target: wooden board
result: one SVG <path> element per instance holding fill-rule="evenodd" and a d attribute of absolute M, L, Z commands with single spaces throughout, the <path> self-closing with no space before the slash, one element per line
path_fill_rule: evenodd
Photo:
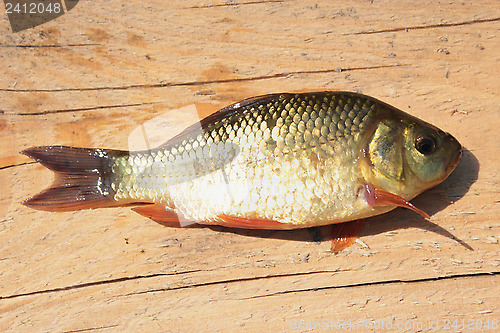
<path fill-rule="evenodd" d="M 500 4 L 494 0 L 470 1 L 278 1 L 95 1 L 80 1 L 74 9 L 55 20 L 32 29 L 13 34 L 6 15 L 0 16 L 0 175 L 0 331 L 74 332 L 89 331 L 303 331 L 338 328 L 355 322 L 359 331 L 390 329 L 411 331 L 470 330 L 492 331 L 498 327 L 500 283 L 499 205 L 500 49 Z M 30 210 L 19 203 L 51 183 L 51 173 L 17 152 L 29 146 L 59 144 L 127 149 L 128 134 L 140 124 L 173 109 L 196 103 L 213 104 L 211 109 L 259 94 L 328 89 L 359 91 L 385 101 L 452 133 L 465 147 L 462 162 L 448 180 L 412 201 L 432 215 L 430 224 L 412 212 L 400 209 L 369 220 L 360 242 L 335 256 L 327 240 L 315 244 L 309 231 L 235 231 L 218 227 L 169 229 L 122 208 L 53 213 Z"/>

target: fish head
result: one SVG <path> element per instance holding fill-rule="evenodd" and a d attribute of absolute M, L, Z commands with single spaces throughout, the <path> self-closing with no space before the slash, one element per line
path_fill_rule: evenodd
<path fill-rule="evenodd" d="M 396 109 L 386 113 L 381 119 L 375 122 L 362 150 L 365 163 L 364 174 L 367 181 L 378 188 L 397 195 L 409 200 L 426 190 L 444 181 L 459 163 L 462 154 L 461 145 L 453 136 L 428 123 Z"/>

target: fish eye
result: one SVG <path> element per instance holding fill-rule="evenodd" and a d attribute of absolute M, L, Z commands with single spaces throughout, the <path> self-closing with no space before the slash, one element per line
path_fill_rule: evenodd
<path fill-rule="evenodd" d="M 437 145 L 435 137 L 431 135 L 427 134 L 423 134 L 423 135 L 418 136 L 415 141 L 415 147 L 420 153 L 424 155 L 428 155 L 434 152 L 436 148 Z"/>

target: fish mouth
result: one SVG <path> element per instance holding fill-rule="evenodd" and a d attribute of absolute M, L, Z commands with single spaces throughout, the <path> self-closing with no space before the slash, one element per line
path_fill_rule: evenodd
<path fill-rule="evenodd" d="M 458 150 L 454 157 L 451 158 L 447 168 L 447 171 L 450 173 L 454 170 L 459 163 L 463 153 L 461 148 L 460 150 Z"/>
<path fill-rule="evenodd" d="M 455 151 L 453 154 L 447 161 L 443 161 L 446 163 L 447 162 L 446 170 L 446 174 L 448 175 L 456 168 L 460 161 L 463 154 L 462 146 L 460 144 L 453 136 L 449 135 L 449 136 L 452 141 L 456 146 L 456 149 L 453 150 Z"/>

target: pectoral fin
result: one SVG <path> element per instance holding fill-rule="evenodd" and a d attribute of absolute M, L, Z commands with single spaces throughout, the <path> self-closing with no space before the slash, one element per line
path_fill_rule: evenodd
<path fill-rule="evenodd" d="M 393 205 L 406 208 L 414 211 L 425 218 L 429 218 L 428 214 L 416 207 L 411 203 L 399 196 L 382 190 L 376 189 L 372 186 L 367 184 L 365 187 L 365 193 L 366 199 L 369 205 L 374 207 L 377 206 L 391 206 Z"/>

